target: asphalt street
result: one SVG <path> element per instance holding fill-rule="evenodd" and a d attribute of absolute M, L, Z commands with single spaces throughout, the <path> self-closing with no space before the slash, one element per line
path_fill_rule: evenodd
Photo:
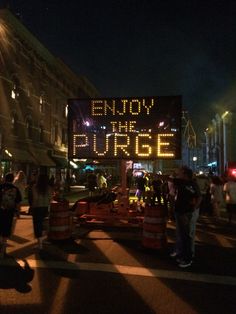
<path fill-rule="evenodd" d="M 80 225 L 75 221 L 72 238 L 65 241 L 46 241 L 42 251 L 38 251 L 33 233 L 31 216 L 21 215 L 16 224 L 14 233 L 8 243 L 8 257 L 0 261 L 0 313 L 57 313 L 64 314 L 81 313 L 112 314 L 129 313 L 144 314 L 148 313 L 175 314 L 209 313 L 220 314 L 236 314 L 236 253 L 235 246 L 236 242 L 235 225 L 228 226 L 225 220 L 216 222 L 209 217 L 201 217 L 197 225 L 196 246 L 196 256 L 193 265 L 187 269 L 180 269 L 175 261 L 168 256 L 175 239 L 175 223 L 167 223 L 168 248 L 158 250 L 148 250 L 142 246 L 143 229 L 139 227 L 131 227 L 127 223 L 123 227 L 105 226 L 101 224 Z"/>

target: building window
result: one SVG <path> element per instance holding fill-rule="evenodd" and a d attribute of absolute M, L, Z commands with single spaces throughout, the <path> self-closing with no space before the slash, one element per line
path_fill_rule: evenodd
<path fill-rule="evenodd" d="M 67 142 L 67 129 L 63 128 L 62 131 L 62 144 L 66 144 Z"/>
<path fill-rule="evenodd" d="M 26 134 L 28 139 L 32 139 L 33 137 L 33 126 L 31 118 L 27 118 L 26 123 L 26 132 L 27 132 Z"/>
<path fill-rule="evenodd" d="M 27 97 L 30 97 L 31 95 L 31 91 L 29 87 L 27 87 L 26 92 Z"/>
<path fill-rule="evenodd" d="M 63 117 L 66 118 L 67 118 L 68 114 L 68 105 L 65 105 L 64 108 L 63 113 Z"/>
<path fill-rule="evenodd" d="M 13 81 L 11 92 L 11 98 L 13 99 L 17 99 L 15 98 L 19 97 L 19 87 L 20 89 L 19 79 L 14 75 L 12 78 L 12 83 Z"/>
<path fill-rule="evenodd" d="M 44 129 L 42 125 L 40 125 L 39 128 L 39 139 L 40 143 L 43 143 L 44 141 Z"/>
<path fill-rule="evenodd" d="M 55 133 L 55 129 L 53 126 L 51 129 L 51 142 L 54 143 Z"/>
<path fill-rule="evenodd" d="M 58 142 L 59 134 L 59 127 L 57 122 L 56 121 L 55 126 L 54 141 L 56 144 Z"/>
<path fill-rule="evenodd" d="M 42 93 L 39 98 L 39 112 L 41 113 L 45 113 L 45 106 L 46 104 L 45 95 L 46 94 Z"/>
<path fill-rule="evenodd" d="M 11 120 L 12 131 L 14 135 L 18 135 L 18 118 L 17 114 L 13 114 Z"/>
<path fill-rule="evenodd" d="M 16 94 L 14 88 L 11 90 L 11 97 L 12 99 L 16 99 Z"/>
<path fill-rule="evenodd" d="M 17 99 L 15 98 L 19 97 L 19 90 L 17 86 L 17 85 L 14 84 L 11 91 L 11 98 L 13 99 Z"/>

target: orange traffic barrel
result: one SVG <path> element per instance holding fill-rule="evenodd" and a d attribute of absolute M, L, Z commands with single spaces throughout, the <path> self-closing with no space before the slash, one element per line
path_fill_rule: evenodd
<path fill-rule="evenodd" d="M 76 216 L 80 217 L 81 216 L 88 213 L 89 211 L 89 205 L 87 201 L 80 201 L 77 203 L 76 210 Z"/>
<path fill-rule="evenodd" d="M 165 248 L 167 244 L 166 229 L 166 222 L 165 207 L 162 205 L 156 205 L 154 206 L 148 205 L 145 206 L 144 215 L 143 226 L 142 245 L 147 248 L 154 249 L 158 249 Z"/>
<path fill-rule="evenodd" d="M 71 237 L 71 222 L 69 208 L 69 202 L 65 200 L 60 202 L 55 201 L 51 202 L 50 206 L 49 223 L 49 229 L 48 238 L 52 240 L 62 240 L 67 239 Z"/>

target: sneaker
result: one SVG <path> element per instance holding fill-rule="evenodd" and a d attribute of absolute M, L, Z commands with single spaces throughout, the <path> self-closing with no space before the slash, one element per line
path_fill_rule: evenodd
<path fill-rule="evenodd" d="M 176 251 L 172 251 L 174 252 L 170 253 L 170 257 L 174 258 L 178 256 L 178 255 Z"/>
<path fill-rule="evenodd" d="M 192 265 L 192 261 L 186 262 L 188 261 L 181 260 L 178 265 L 179 267 L 184 268 L 190 267 Z"/>

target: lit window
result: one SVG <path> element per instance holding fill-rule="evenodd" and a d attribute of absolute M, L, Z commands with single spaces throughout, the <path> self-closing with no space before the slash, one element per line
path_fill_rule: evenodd
<path fill-rule="evenodd" d="M 17 85 L 14 85 L 11 91 L 11 98 L 13 99 L 17 99 L 15 98 L 19 96 L 19 94 L 18 90 Z"/>
<path fill-rule="evenodd" d="M 11 94 L 11 98 L 14 99 L 16 98 L 16 94 L 14 89 L 12 89 Z"/>
<path fill-rule="evenodd" d="M 64 108 L 64 109 L 63 115 L 66 119 L 68 115 L 68 106 L 67 104 Z"/>
<path fill-rule="evenodd" d="M 16 114 L 13 114 L 13 115 L 11 119 L 11 124 L 12 130 L 14 135 L 18 135 L 18 118 Z"/>
<path fill-rule="evenodd" d="M 44 94 L 41 94 L 40 98 L 39 96 L 39 111 L 40 113 L 44 113 L 45 111 L 45 98 Z"/>

